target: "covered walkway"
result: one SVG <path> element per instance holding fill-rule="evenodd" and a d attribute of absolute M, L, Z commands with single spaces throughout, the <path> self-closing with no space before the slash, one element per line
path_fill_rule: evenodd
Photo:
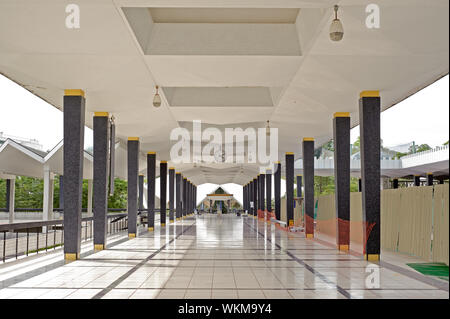
<path fill-rule="evenodd" d="M 399 233 L 417 247 L 439 247 L 448 264 L 448 219 L 448 192 L 441 196 L 432 195 L 435 177 L 448 176 L 448 149 L 398 161 L 382 160 L 381 113 L 449 74 L 448 0 L 398 0 L 369 5 L 367 1 L 295 0 L 187 1 L 123 0 L 105 1 L 77 0 L 76 5 L 56 0 L 0 0 L 0 29 L 9 31 L 0 33 L 0 73 L 63 112 L 63 142 L 45 157 L 34 155 L 12 142 L 0 149 L 1 178 L 9 179 L 7 210 L 14 216 L 14 175 L 24 174 L 20 159 L 30 160 L 48 187 L 55 172 L 62 177 L 62 220 L 51 220 L 51 186 L 44 193 L 46 218 L 38 224 L 12 227 L 12 217 L 0 229 L 3 240 L 0 274 L 0 299 L 15 298 L 344 298 L 448 298 L 448 282 L 413 270 L 406 264 L 432 261 L 387 252 L 386 238 L 395 243 Z M 239 186 L 242 215 L 196 215 L 199 186 L 210 183 L 220 185 L 231 183 Z M 423 201 L 408 201 L 414 207 L 401 215 L 396 205 L 387 212 L 380 178 L 393 177 L 393 189 L 404 175 L 414 174 L 414 186 L 420 186 L 423 173 L 428 179 Z M 108 200 L 115 191 L 114 177 L 126 178 L 126 226 L 109 212 Z M 334 195 L 316 209 L 316 175 L 334 175 Z M 83 178 L 91 179 L 89 231 L 83 230 Z M 63 248 L 37 255 L 41 247 L 39 239 L 50 230 L 61 237 L 53 246 L 64 244 Z M 26 256 L 29 251 L 29 233 L 36 233 L 36 255 L 18 259 L 19 233 L 26 234 Z M 350 130 L 358 125 L 360 138 L 359 161 L 351 161 Z M 316 149 L 333 140 L 333 160 L 316 160 Z M 352 239 L 355 211 L 359 220 L 361 253 L 355 253 Z M 93 129 L 93 151 L 88 157 L 85 152 L 85 127 Z M 352 201 L 351 176 L 361 176 L 357 201 Z M 387 216 L 406 229 L 385 232 L 393 224 Z M 15 236 L 15 256 L 5 257 Z M 430 226 L 420 234 L 416 230 L 417 224 Z M 441 234 L 429 241 L 432 228 Z M 404 126 L 420 127 L 420 123 L 397 123 Z M 286 186 L 285 198 L 281 193 L 282 178 Z M 400 190 L 393 190 L 392 197 L 399 197 Z M 109 219 L 115 219 L 112 235 Z M 322 235 L 333 238 L 331 242 L 324 241 Z M 400 206 L 406 201 L 391 200 Z"/>
<path fill-rule="evenodd" d="M 138 238 L 116 237 L 106 249 L 95 253 L 85 246 L 82 259 L 64 265 L 61 261 L 61 253 L 32 260 L 26 259 L 1 270 L 0 279 L 3 288 L 0 292 L 0 298 L 198 298 L 219 298 L 223 299 L 246 298 L 258 299 L 273 298 L 341 298 L 448 298 L 448 283 L 419 274 L 403 265 L 407 262 L 418 261 L 413 258 L 385 253 L 383 261 L 376 265 L 364 260 L 359 256 L 341 252 L 317 240 L 306 240 L 304 236 L 285 232 L 263 221 L 252 218 L 242 218 L 231 215 L 207 215 L 185 218 L 162 229 L 158 227 L 152 233 L 141 227 Z M 379 267 L 380 289 L 368 289 L 366 280 L 370 267 Z"/>

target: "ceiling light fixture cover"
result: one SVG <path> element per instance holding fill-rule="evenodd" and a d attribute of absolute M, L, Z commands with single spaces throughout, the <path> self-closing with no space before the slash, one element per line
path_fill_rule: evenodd
<path fill-rule="evenodd" d="M 153 106 L 156 107 L 160 107 L 161 103 L 161 98 L 158 92 L 158 86 L 156 86 L 156 92 L 153 99 Z"/>
<path fill-rule="evenodd" d="M 332 22 L 330 26 L 330 39 L 333 41 L 338 41 L 342 40 L 344 33 L 344 31 L 342 23 L 337 17 L 338 5 L 335 5 L 334 8 L 335 13 L 335 17 Z"/>

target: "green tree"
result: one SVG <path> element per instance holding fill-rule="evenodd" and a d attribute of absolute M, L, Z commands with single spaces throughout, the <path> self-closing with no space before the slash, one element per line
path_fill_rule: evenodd
<path fill-rule="evenodd" d="M 351 153 L 352 155 L 359 152 L 360 150 L 360 137 L 359 135 L 354 143 L 353 142 Z"/>
<path fill-rule="evenodd" d="M 108 207 L 111 208 L 127 208 L 127 181 L 122 180 L 118 178 L 115 178 L 114 193 L 114 194 L 108 197 Z"/>
<path fill-rule="evenodd" d="M 431 150 L 431 147 L 427 144 L 422 144 L 416 147 L 416 152 L 422 152 L 427 150 Z M 411 150 L 411 147 L 410 148 Z"/>

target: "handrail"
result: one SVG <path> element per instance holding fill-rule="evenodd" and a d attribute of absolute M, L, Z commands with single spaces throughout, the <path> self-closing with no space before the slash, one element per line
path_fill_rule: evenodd
<path fill-rule="evenodd" d="M 420 152 L 414 153 L 401 157 L 401 159 L 406 159 L 416 157 L 423 155 L 432 153 L 445 150 L 449 148 L 449 145 L 444 145 L 442 146 L 438 146 L 432 149 L 427 150 Z"/>
<path fill-rule="evenodd" d="M 42 212 L 43 210 L 43 208 L 19 208 L 15 207 L 14 210 L 16 212 Z M 108 208 L 108 211 L 112 212 L 115 211 L 127 211 L 127 208 Z M 53 208 L 53 212 L 63 212 L 63 208 Z M 9 211 L 5 208 L 0 208 L 0 212 L 7 212 Z M 81 212 L 87 212 L 87 208 L 82 208 Z"/>
<path fill-rule="evenodd" d="M 18 230 L 23 229 L 40 227 L 44 226 L 48 226 L 64 224 L 64 220 L 62 219 L 53 219 L 55 220 L 41 221 L 25 222 L 5 224 L 0 224 L 0 232 Z M 122 218 L 128 216 L 128 214 L 108 214 L 107 217 L 108 219 L 121 217 Z M 91 221 L 93 220 L 93 216 L 88 216 L 90 217 L 84 217 L 80 220 L 85 222 L 87 221 Z"/>

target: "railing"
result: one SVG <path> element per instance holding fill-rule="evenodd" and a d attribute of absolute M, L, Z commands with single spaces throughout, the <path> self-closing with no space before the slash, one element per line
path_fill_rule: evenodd
<path fill-rule="evenodd" d="M 425 164 L 430 163 L 440 162 L 442 161 L 449 160 L 449 149 L 448 145 L 437 147 L 433 149 L 421 152 L 408 155 L 401 158 L 402 163 L 402 167 L 406 168 L 407 167 L 411 167 Z"/>
<path fill-rule="evenodd" d="M 42 212 L 43 210 L 43 208 L 19 208 L 15 207 L 14 210 L 16 212 Z M 108 208 L 109 213 L 110 212 L 114 212 L 127 211 L 127 208 Z M 63 208 L 55 208 L 54 207 L 53 212 L 63 212 Z M 0 212 L 8 212 L 7 208 L 0 208 Z M 81 212 L 87 212 L 87 208 L 82 208 Z"/>
<path fill-rule="evenodd" d="M 0 224 L 0 234 L 3 233 L 2 237 L 1 258 L 3 262 L 9 259 L 15 258 L 16 259 L 20 256 L 25 255 L 27 256 L 32 253 L 38 254 L 41 251 L 47 251 L 50 249 L 55 249 L 64 245 L 64 220 L 50 220 L 44 221 L 26 222 L 6 224 Z M 127 214 L 121 213 L 107 214 L 107 235 L 115 234 L 128 228 L 128 223 Z M 82 217 L 81 226 L 81 241 L 87 241 L 93 238 L 93 217 Z"/>

